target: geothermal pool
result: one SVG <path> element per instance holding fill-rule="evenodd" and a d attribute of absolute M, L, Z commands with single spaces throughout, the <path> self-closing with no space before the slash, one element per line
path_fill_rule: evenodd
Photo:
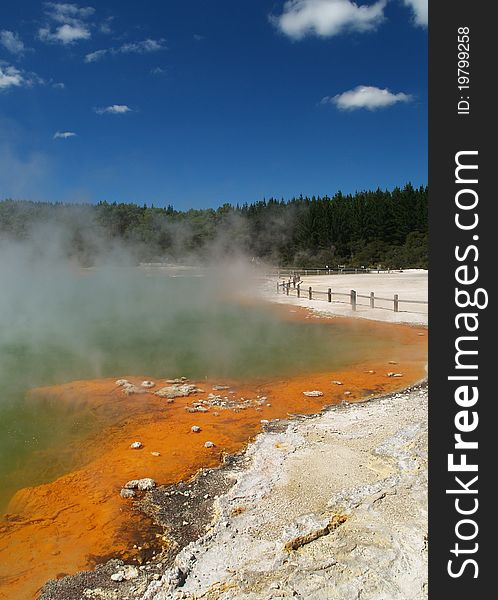
<path fill-rule="evenodd" d="M 287 417 L 289 413 L 318 411 L 322 406 L 403 387 L 422 376 L 426 355 L 424 330 L 343 319 L 318 319 L 299 309 L 277 307 L 256 301 L 242 283 L 221 277 L 170 277 L 122 268 L 89 271 L 59 269 L 31 274 L 29 285 L 14 278 L 3 302 L 0 341 L 0 467 L 2 474 L 1 509 L 9 514 L 0 525 L 1 547 L 0 597 L 36 597 L 36 591 L 49 578 L 87 568 L 113 554 L 132 558 L 133 541 L 144 540 L 152 525 L 133 511 L 118 493 L 126 480 L 147 475 L 161 484 L 169 484 L 193 475 L 199 468 L 219 465 L 221 453 L 238 451 L 261 427 L 261 421 Z M 186 377 L 205 392 L 169 403 L 152 393 L 126 397 L 113 381 L 124 377 L 138 384 L 145 378 L 164 385 L 167 379 Z M 227 386 L 234 399 L 268 399 L 266 403 L 255 402 L 243 410 L 222 410 L 193 415 L 185 410 L 194 399 L 206 397 L 219 383 Z M 303 390 L 324 390 L 323 398 L 304 397 Z M 145 444 L 138 453 L 128 447 L 137 438 Z M 386 373 L 402 369 L 403 379 L 387 378 Z M 189 428 L 195 421 L 203 430 L 196 438 Z M 203 448 L 207 438 L 217 443 L 213 452 Z M 342 379 L 343 386 L 332 383 Z"/>
<path fill-rule="evenodd" d="M 223 299 L 230 292 L 220 280 L 205 281 L 201 278 L 173 278 L 114 269 L 110 272 L 92 272 L 70 277 L 71 285 L 55 280 L 53 294 L 44 287 L 40 306 L 31 298 L 21 300 L 14 321 L 7 324 L 0 342 L 0 382 L 2 393 L 0 404 L 0 469 L 4 476 L 0 495 L 0 507 L 4 508 L 9 496 L 20 487 L 42 483 L 64 472 L 68 465 L 54 463 L 46 464 L 45 451 L 56 446 L 64 447 L 76 438 L 82 439 L 102 424 L 92 415 L 72 415 L 71 405 L 39 405 L 26 395 L 29 389 L 77 380 L 145 374 L 152 378 L 172 378 L 184 376 L 193 379 L 239 379 L 272 378 L 333 369 L 374 357 L 383 341 L 360 327 L 356 330 L 339 320 L 332 329 L 297 319 L 285 318 L 271 307 L 254 304 L 242 304 L 233 298 Z"/>

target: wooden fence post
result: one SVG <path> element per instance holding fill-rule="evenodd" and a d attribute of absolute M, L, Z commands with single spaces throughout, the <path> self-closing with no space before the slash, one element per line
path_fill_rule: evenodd
<path fill-rule="evenodd" d="M 351 290 L 351 302 L 352 310 L 355 311 L 356 311 L 357 298 L 356 297 L 356 292 L 355 290 Z"/>
<path fill-rule="evenodd" d="M 332 300 L 332 292 L 331 288 L 328 288 L 328 302 L 331 302 Z"/>
<path fill-rule="evenodd" d="M 374 292 L 371 292 L 370 295 L 370 307 L 373 308 L 375 307 L 375 297 Z"/>
<path fill-rule="evenodd" d="M 278 281 L 277 282 L 277 295 L 279 293 L 279 289 L 280 285 Z"/>
<path fill-rule="evenodd" d="M 308 290 L 309 296 L 310 301 L 312 298 L 312 287 L 310 286 Z"/>
<path fill-rule="evenodd" d="M 399 312 L 399 298 L 398 294 L 394 294 L 394 312 Z"/>
<path fill-rule="evenodd" d="M 298 284 L 297 289 L 297 297 L 300 298 L 300 287 Z"/>
<path fill-rule="evenodd" d="M 286 295 L 289 296 L 290 285 L 289 281 L 286 286 Z"/>

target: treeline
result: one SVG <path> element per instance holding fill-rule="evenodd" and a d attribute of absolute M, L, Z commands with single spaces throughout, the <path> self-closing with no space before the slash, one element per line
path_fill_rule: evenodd
<path fill-rule="evenodd" d="M 50 236 L 55 232 L 62 237 L 67 253 L 90 265 L 97 255 L 112 246 L 114 242 L 123 242 L 137 261 L 200 261 L 214 252 L 233 253 L 242 252 L 252 258 L 275 265 L 317 268 L 344 265 L 360 267 L 381 266 L 395 268 L 427 268 L 427 236 L 428 230 L 427 187 L 415 188 L 409 184 L 401 189 L 368 191 L 346 196 L 339 192 L 331 197 L 297 197 L 287 201 L 272 198 L 250 204 L 234 205 L 225 204 L 217 209 L 177 211 L 171 206 L 161 208 L 143 205 L 101 202 L 96 205 L 82 205 L 5 200 L 0 203 L 0 237 L 24 240 L 43 230 Z"/>

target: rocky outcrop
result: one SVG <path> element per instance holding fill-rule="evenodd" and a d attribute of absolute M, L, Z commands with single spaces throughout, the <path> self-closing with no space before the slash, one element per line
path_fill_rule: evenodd
<path fill-rule="evenodd" d="M 149 478 L 141 478 L 143 479 L 131 480 L 124 485 L 124 489 L 132 489 L 130 490 L 137 489 L 143 491 L 151 490 L 156 487 L 156 483 L 153 479 Z"/>
<path fill-rule="evenodd" d="M 194 385 L 190 384 L 183 383 L 185 384 L 178 385 L 176 384 L 163 387 L 156 391 L 155 395 L 169 399 L 172 399 L 180 397 L 185 397 L 198 392 L 203 392 Z"/>

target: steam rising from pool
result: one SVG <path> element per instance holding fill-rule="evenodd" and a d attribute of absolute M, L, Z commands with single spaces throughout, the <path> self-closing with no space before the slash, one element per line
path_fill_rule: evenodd
<path fill-rule="evenodd" d="M 105 377 L 142 376 L 150 379 L 186 376 L 193 379 L 270 378 L 289 376 L 309 371 L 329 370 L 375 354 L 375 341 L 344 326 L 325 327 L 317 323 L 285 319 L 275 310 L 255 302 L 254 288 L 256 284 L 254 269 L 241 260 L 227 262 L 220 258 L 217 265 L 202 271 L 184 271 L 188 276 L 171 276 L 171 271 L 139 269 L 123 247 L 108 248 L 94 268 L 83 268 L 68 258 L 59 233 L 47 228 L 45 236 L 39 232 L 26 243 L 0 243 L 0 467 L 4 476 L 4 492 L 7 496 L 19 485 L 23 471 L 45 448 L 63 445 L 90 431 L 94 425 L 91 421 L 76 420 L 56 406 L 38 406 L 27 398 L 27 391 L 34 387 L 76 380 Z M 41 483 L 47 474 L 33 479 L 34 468 L 23 485 Z M 240 302 L 241 296 L 251 301 Z"/>

